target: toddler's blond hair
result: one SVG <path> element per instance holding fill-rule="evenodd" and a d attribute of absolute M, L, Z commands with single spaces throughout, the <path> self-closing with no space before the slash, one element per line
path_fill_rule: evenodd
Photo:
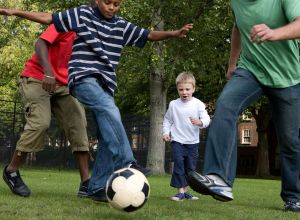
<path fill-rule="evenodd" d="M 180 83 L 184 83 L 186 82 L 191 83 L 195 88 L 196 81 L 192 73 L 190 72 L 183 72 L 179 74 L 176 79 L 176 86 Z"/>

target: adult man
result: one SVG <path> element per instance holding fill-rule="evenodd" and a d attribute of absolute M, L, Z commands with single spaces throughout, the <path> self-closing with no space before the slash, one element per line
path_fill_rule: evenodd
<path fill-rule="evenodd" d="M 27 61 L 19 81 L 19 88 L 24 102 L 26 123 L 24 130 L 18 142 L 14 153 L 10 163 L 3 169 L 3 178 L 14 194 L 25 197 L 31 194 L 30 190 L 23 181 L 18 170 L 22 162 L 26 157 L 28 152 L 36 152 L 42 150 L 45 145 L 46 135 L 51 119 L 51 112 L 55 115 L 67 138 L 71 144 L 72 151 L 77 158 L 79 166 L 81 180 L 78 195 L 83 197 L 87 196 L 87 189 L 89 181 L 89 168 L 88 170 L 89 155 L 88 140 L 86 130 L 86 121 L 84 109 L 75 98 L 70 95 L 67 84 L 68 70 L 68 63 L 71 55 L 73 42 L 76 36 L 74 32 L 64 33 L 58 33 L 52 24 L 39 38 L 35 45 L 35 49 L 36 53 Z"/>
<path fill-rule="evenodd" d="M 216 109 L 207 140 L 203 175 L 193 172 L 189 173 L 189 185 L 199 193 L 211 195 L 217 200 L 228 201 L 233 200 L 232 188 L 235 177 L 237 156 L 237 148 L 236 123 L 239 115 L 244 109 L 264 94 L 268 97 L 273 106 L 273 118 L 281 150 L 280 152 L 282 181 L 281 197 L 285 203 L 284 210 L 300 212 L 300 182 L 299 178 L 300 170 L 300 144 L 298 132 L 300 119 L 300 74 L 299 51 L 296 39 L 300 37 L 300 0 L 275 0 L 271 1 L 255 0 L 232 0 L 231 4 L 235 20 L 235 24 L 232 30 L 231 43 L 231 50 L 227 75 L 228 81 L 217 102 Z"/>

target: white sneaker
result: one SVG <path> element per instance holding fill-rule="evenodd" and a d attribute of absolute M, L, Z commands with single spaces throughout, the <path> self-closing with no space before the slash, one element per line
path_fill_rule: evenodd
<path fill-rule="evenodd" d="M 189 184 L 192 189 L 199 193 L 206 195 L 210 195 L 215 199 L 224 202 L 230 201 L 234 199 L 233 197 L 232 188 L 229 186 L 223 181 L 218 181 L 217 178 L 215 180 L 210 177 L 207 175 L 201 175 L 194 171 L 192 171 L 188 173 L 188 177 L 187 179 Z"/>

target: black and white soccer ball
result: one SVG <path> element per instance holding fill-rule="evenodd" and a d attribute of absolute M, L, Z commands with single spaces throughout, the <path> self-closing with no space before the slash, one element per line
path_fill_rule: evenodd
<path fill-rule="evenodd" d="M 114 172 L 110 177 L 107 182 L 106 189 L 106 195 L 110 206 L 118 210 L 129 212 L 135 211 L 141 208 L 147 201 L 149 197 L 150 193 L 150 186 L 148 181 L 144 174 L 137 170 L 132 168 L 124 168 Z"/>

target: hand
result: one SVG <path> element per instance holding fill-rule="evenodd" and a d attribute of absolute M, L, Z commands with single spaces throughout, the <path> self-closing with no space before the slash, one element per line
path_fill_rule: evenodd
<path fill-rule="evenodd" d="M 51 93 L 54 92 L 56 85 L 56 80 L 54 76 L 52 75 L 46 75 L 45 73 L 42 83 L 42 88 L 46 91 Z"/>
<path fill-rule="evenodd" d="M 9 9 L 0 9 L 0 15 L 5 15 L 9 16 L 13 15 L 13 10 Z"/>
<path fill-rule="evenodd" d="M 178 31 L 177 37 L 180 38 L 185 38 L 187 33 L 188 32 L 193 28 L 193 24 L 191 23 L 189 24 L 187 24 L 184 26 L 179 30 Z"/>
<path fill-rule="evenodd" d="M 235 66 L 233 67 L 228 67 L 228 69 L 226 73 L 226 79 L 229 80 L 230 80 L 236 68 Z"/>
<path fill-rule="evenodd" d="M 166 142 L 170 142 L 171 140 L 171 138 L 169 134 L 165 134 L 164 136 L 163 134 L 163 140 Z"/>
<path fill-rule="evenodd" d="M 276 40 L 275 37 L 275 31 L 269 28 L 267 25 L 263 24 L 260 24 L 253 26 L 250 33 L 252 43 L 261 43 L 267 41 L 272 41 Z"/>
<path fill-rule="evenodd" d="M 194 118 L 190 117 L 190 120 L 193 125 L 200 126 L 200 128 L 203 124 L 202 121 L 198 118 Z"/>

